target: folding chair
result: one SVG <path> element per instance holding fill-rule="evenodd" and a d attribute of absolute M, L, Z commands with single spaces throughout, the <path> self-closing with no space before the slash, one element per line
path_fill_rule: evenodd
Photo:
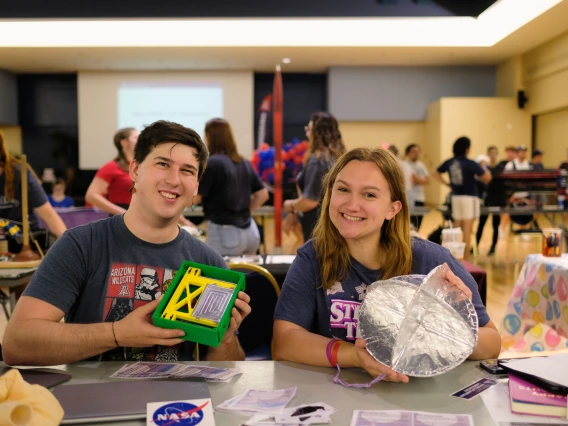
<path fill-rule="evenodd" d="M 246 273 L 246 292 L 250 297 L 251 312 L 240 325 L 239 332 L 239 340 L 244 351 L 246 360 L 271 360 L 271 346 L 273 330 L 273 316 L 277 301 L 280 294 L 280 289 L 276 280 L 270 272 L 261 266 L 252 263 L 242 262 L 230 262 L 228 265 L 231 270 L 237 270 Z"/>

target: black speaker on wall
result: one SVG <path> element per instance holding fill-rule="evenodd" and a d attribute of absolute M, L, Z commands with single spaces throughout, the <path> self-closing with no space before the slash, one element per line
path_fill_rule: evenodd
<path fill-rule="evenodd" d="M 528 100 L 528 99 L 525 94 L 524 90 L 519 90 L 517 93 L 517 103 L 519 108 L 522 109 L 523 109 Z"/>

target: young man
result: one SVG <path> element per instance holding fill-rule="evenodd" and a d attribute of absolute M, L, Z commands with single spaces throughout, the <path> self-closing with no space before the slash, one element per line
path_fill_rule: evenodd
<path fill-rule="evenodd" d="M 524 145 L 519 145 L 516 149 L 516 158 L 511 161 L 507 163 L 504 169 L 506 171 L 514 171 L 531 170 L 531 166 L 529 162 L 526 158 L 527 152 L 527 147 Z"/>
<path fill-rule="evenodd" d="M 544 170 L 544 166 L 542 162 L 543 156 L 543 151 L 539 150 L 540 149 L 536 149 L 532 151 L 532 160 L 530 164 L 533 171 L 534 170 Z"/>
<path fill-rule="evenodd" d="M 514 161 L 516 157 L 516 147 L 512 145 L 508 145 L 505 149 L 505 159 L 499 162 L 500 166 L 504 169 L 507 163 Z"/>
<path fill-rule="evenodd" d="M 106 360 L 149 360 L 162 361 L 191 360 L 195 344 L 181 339 L 183 331 L 155 327 L 148 321 L 158 304 L 159 298 L 184 260 L 221 267 L 227 267 L 220 255 L 178 227 L 177 222 L 184 208 L 192 203 L 207 162 L 208 151 L 197 133 L 178 124 L 158 120 L 141 133 L 129 171 L 133 183 L 131 203 L 126 213 L 67 231 L 56 243 L 42 262 L 16 307 L 5 332 L 3 344 L 3 356 L 6 363 L 22 365 L 49 365 L 69 363 L 91 358 Z M 219 348 L 208 348 L 206 360 L 243 360 L 244 355 L 235 334 L 240 324 L 250 311 L 248 294 L 239 292 L 229 327 Z"/>
<path fill-rule="evenodd" d="M 489 159 L 488 164 L 488 168 L 491 174 L 492 178 L 486 188 L 485 206 L 492 207 L 505 207 L 507 204 L 507 198 L 503 182 L 498 178 L 508 161 L 498 161 L 498 150 L 496 146 L 489 146 L 487 149 L 487 155 Z M 498 241 L 499 232 L 501 220 L 501 216 L 492 212 L 492 220 L 493 232 L 492 243 L 488 255 L 490 256 L 495 254 L 496 245 Z M 482 236 L 484 227 L 489 215 L 480 215 L 476 238 L 478 247 Z"/>
<path fill-rule="evenodd" d="M 421 207 L 425 206 L 425 191 L 424 186 L 429 184 L 429 173 L 424 163 L 419 160 L 420 148 L 417 144 L 411 144 L 406 147 L 405 153 L 407 158 L 406 162 L 412 171 L 411 183 L 412 182 L 411 190 L 414 196 L 414 205 Z M 415 226 L 417 231 L 419 231 L 423 216 L 411 216 L 411 221 Z"/>

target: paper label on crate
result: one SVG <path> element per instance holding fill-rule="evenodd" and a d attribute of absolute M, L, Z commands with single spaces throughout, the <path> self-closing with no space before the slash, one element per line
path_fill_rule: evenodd
<path fill-rule="evenodd" d="M 208 284 L 205 288 L 197 303 L 193 313 L 193 317 L 200 319 L 207 319 L 217 323 L 221 320 L 226 309 L 229 304 L 234 291 L 232 288 L 226 288 L 212 284 Z"/>

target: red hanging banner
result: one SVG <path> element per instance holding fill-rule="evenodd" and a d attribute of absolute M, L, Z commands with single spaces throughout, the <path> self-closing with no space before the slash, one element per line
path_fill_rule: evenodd
<path fill-rule="evenodd" d="M 273 92 L 273 131 L 274 161 L 274 216 L 275 238 L 275 252 L 278 253 L 281 251 L 282 243 L 282 207 L 283 203 L 282 180 L 284 164 L 282 160 L 283 132 L 283 89 L 280 65 L 277 65 L 274 79 Z"/>

